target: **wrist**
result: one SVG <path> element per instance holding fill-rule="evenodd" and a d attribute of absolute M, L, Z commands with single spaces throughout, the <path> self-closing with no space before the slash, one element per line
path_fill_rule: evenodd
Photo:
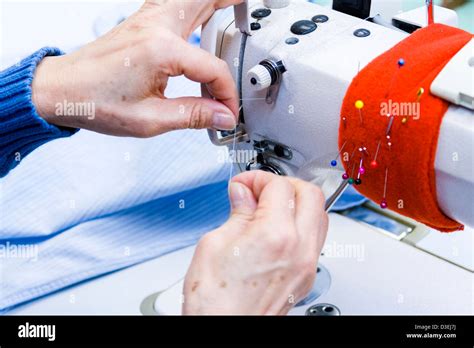
<path fill-rule="evenodd" d="M 56 104 L 60 103 L 64 100 L 67 100 L 67 96 L 64 94 L 65 90 L 64 75 L 62 71 L 61 56 L 50 56 L 44 58 L 37 66 L 32 83 L 32 101 L 36 109 L 37 114 L 49 123 L 60 126 L 68 126 L 67 122 L 67 118 L 57 114 L 56 109 Z"/>

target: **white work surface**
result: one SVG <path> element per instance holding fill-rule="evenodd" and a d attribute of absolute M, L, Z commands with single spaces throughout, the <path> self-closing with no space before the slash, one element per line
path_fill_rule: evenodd
<path fill-rule="evenodd" d="M 396 240 L 381 233 L 370 227 L 337 214 L 331 213 L 329 231 L 326 245 L 335 248 L 331 256 L 322 256 L 319 261 L 330 271 L 332 283 L 328 291 L 311 304 L 293 309 L 291 314 L 304 314 L 308 306 L 318 303 L 329 303 L 338 307 L 343 315 L 358 314 L 473 314 L 473 274 L 462 268 L 407 244 Z M 140 306 L 145 298 L 173 286 L 184 276 L 193 254 L 193 248 L 188 248 L 151 261 L 79 285 L 18 308 L 10 313 L 19 315 L 32 314 L 140 314 Z M 168 314 L 178 314 L 181 306 L 181 293 L 178 285 L 160 296 L 155 307 L 161 312 Z M 353 254 L 336 255 L 335 250 L 341 247 L 351 249 Z"/>

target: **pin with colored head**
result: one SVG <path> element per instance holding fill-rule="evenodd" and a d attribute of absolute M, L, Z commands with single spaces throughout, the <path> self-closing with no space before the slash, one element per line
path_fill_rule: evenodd
<path fill-rule="evenodd" d="M 374 169 L 378 167 L 377 157 L 378 155 L 381 143 L 381 139 L 378 143 L 377 148 L 376 150 L 374 159 L 370 162 L 370 167 Z"/>
<path fill-rule="evenodd" d="M 390 114 L 387 114 L 387 116 L 389 119 L 386 131 L 386 135 L 388 136 L 390 134 L 394 119 L 394 116 Z"/>
<path fill-rule="evenodd" d="M 382 209 L 386 209 L 388 206 L 386 198 L 387 185 L 388 173 L 388 168 L 386 168 L 385 172 L 384 189 L 383 193 L 383 197 L 381 201 L 380 206 Z"/>
<path fill-rule="evenodd" d="M 363 106 L 364 108 L 364 102 L 361 100 L 357 100 L 355 103 L 356 110 L 357 108 L 359 112 L 360 123 L 362 124 L 363 123 L 362 110 Z"/>
<path fill-rule="evenodd" d="M 421 86 L 417 92 L 417 97 L 416 102 L 420 102 L 419 101 L 424 93 L 424 88 L 422 87 Z"/>
<path fill-rule="evenodd" d="M 355 107 L 360 110 L 361 109 L 364 107 L 364 104 L 362 100 L 357 100 L 355 103 Z"/>
<path fill-rule="evenodd" d="M 358 177 L 361 177 L 359 176 L 365 174 L 365 168 L 363 166 L 363 159 L 361 158 L 358 171 Z"/>
<path fill-rule="evenodd" d="M 364 157 L 369 155 L 369 153 L 366 147 L 365 146 L 363 147 L 359 147 L 359 149 L 358 149 L 362 156 L 363 155 Z"/>
<path fill-rule="evenodd" d="M 333 167 L 337 166 L 337 159 L 340 155 L 344 148 L 347 142 L 348 141 L 345 141 L 337 155 L 335 159 L 333 159 L 330 163 L 331 166 Z"/>

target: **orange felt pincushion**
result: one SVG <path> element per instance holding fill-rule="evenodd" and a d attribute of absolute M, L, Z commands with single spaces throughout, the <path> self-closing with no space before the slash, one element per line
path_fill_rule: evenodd
<path fill-rule="evenodd" d="M 447 217 L 439 208 L 437 202 L 434 164 L 441 121 L 448 107 L 449 103 L 429 93 L 432 81 L 455 54 L 472 39 L 472 35 L 462 30 L 439 24 L 434 24 L 418 30 L 391 49 L 375 59 L 362 70 L 354 79 L 347 92 L 342 107 L 339 134 L 339 145 L 342 161 L 347 175 L 362 194 L 385 207 L 423 223 L 438 230 L 447 232 L 463 229 L 463 225 Z"/>

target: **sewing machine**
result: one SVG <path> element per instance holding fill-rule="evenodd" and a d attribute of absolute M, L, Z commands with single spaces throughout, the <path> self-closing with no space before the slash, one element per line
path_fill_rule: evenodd
<path fill-rule="evenodd" d="M 237 171 L 260 169 L 283 175 L 294 175 L 310 179 L 321 185 L 328 197 L 333 195 L 342 168 L 330 169 L 327 164 L 337 153 L 337 132 L 342 98 L 353 77 L 371 60 L 405 38 L 407 33 L 328 8 L 301 1 L 255 1 L 236 10 L 239 27 L 235 26 L 233 9 L 219 12 L 208 23 L 202 33 L 202 47 L 225 60 L 229 65 L 241 92 L 243 120 L 236 133 L 210 132 L 211 140 L 217 145 L 229 146 L 230 150 L 253 155 L 243 161 L 235 161 Z M 366 203 L 363 207 L 340 213 L 331 213 L 328 236 L 318 270 L 317 282 L 308 297 L 289 313 L 298 315 L 395 314 L 473 314 L 472 283 L 474 266 L 472 258 L 473 232 L 471 228 L 451 235 L 441 234 L 411 220 Z M 62 291 L 15 310 L 11 314 L 180 314 L 182 299 L 182 279 L 191 260 L 194 246 Z M 440 204 L 445 213 L 469 225 L 473 225 L 472 198 L 474 194 L 473 156 L 474 116 L 471 109 L 452 104 L 442 124 L 436 161 L 437 187 Z M 395 0 L 385 12 L 384 7 L 354 10 L 363 18 L 379 13 L 405 26 L 425 26 L 424 12 L 399 13 Z M 436 7 L 434 20 L 456 25 L 456 16 L 452 11 Z M 385 219 L 390 228 L 378 226 L 361 214 L 361 209 L 378 215 L 379 219 Z M 274 79 L 270 70 L 277 69 L 281 60 L 286 71 Z M 457 152 L 463 161 L 451 161 L 452 152 Z M 291 29 L 300 20 L 312 21 L 316 27 L 305 22 Z M 470 67 L 465 74 L 469 79 L 473 72 Z M 441 86 L 439 94 L 449 95 Z M 244 39 L 241 31 L 251 34 Z M 382 2 L 371 1 L 379 7 Z M 305 34 L 295 32 L 309 31 Z"/>
<path fill-rule="evenodd" d="M 339 153 L 337 142 L 341 104 L 346 91 L 353 78 L 365 65 L 409 35 L 383 20 L 377 20 L 379 24 L 304 1 L 256 1 L 236 7 L 236 26 L 231 12 L 216 14 L 202 31 L 202 47 L 226 61 L 231 68 L 242 99 L 241 125 L 236 133 L 220 137 L 218 132 L 210 131 L 210 139 L 217 145 L 228 145 L 235 151 L 254 151 L 257 155 L 246 163 L 235 162 L 238 170 L 261 169 L 283 175 L 297 176 L 313 181 L 320 186 L 328 197 L 334 192 L 342 173 L 342 167 L 332 168 L 327 164 Z M 433 82 L 432 93 L 464 106 L 451 106 L 443 120 L 435 166 L 439 204 L 446 215 L 472 226 L 474 222 L 473 208 L 460 202 L 469 202 L 474 195 L 473 156 L 473 82 L 472 55 L 474 45 L 471 43 L 464 51 L 465 56 L 454 68 L 447 65 L 445 75 L 451 76 L 449 82 L 446 78 Z M 442 18 L 445 23 L 455 26 L 457 14 L 453 11 L 437 7 L 435 13 L 436 19 Z M 423 17 L 416 20 L 416 14 L 425 15 L 417 9 L 411 14 L 398 14 L 396 24 L 409 17 L 410 25 L 423 22 Z M 455 163 L 452 159 L 454 152 L 464 159 Z M 364 19 L 369 12 L 359 14 Z M 204 85 L 203 94 L 208 94 Z"/>

